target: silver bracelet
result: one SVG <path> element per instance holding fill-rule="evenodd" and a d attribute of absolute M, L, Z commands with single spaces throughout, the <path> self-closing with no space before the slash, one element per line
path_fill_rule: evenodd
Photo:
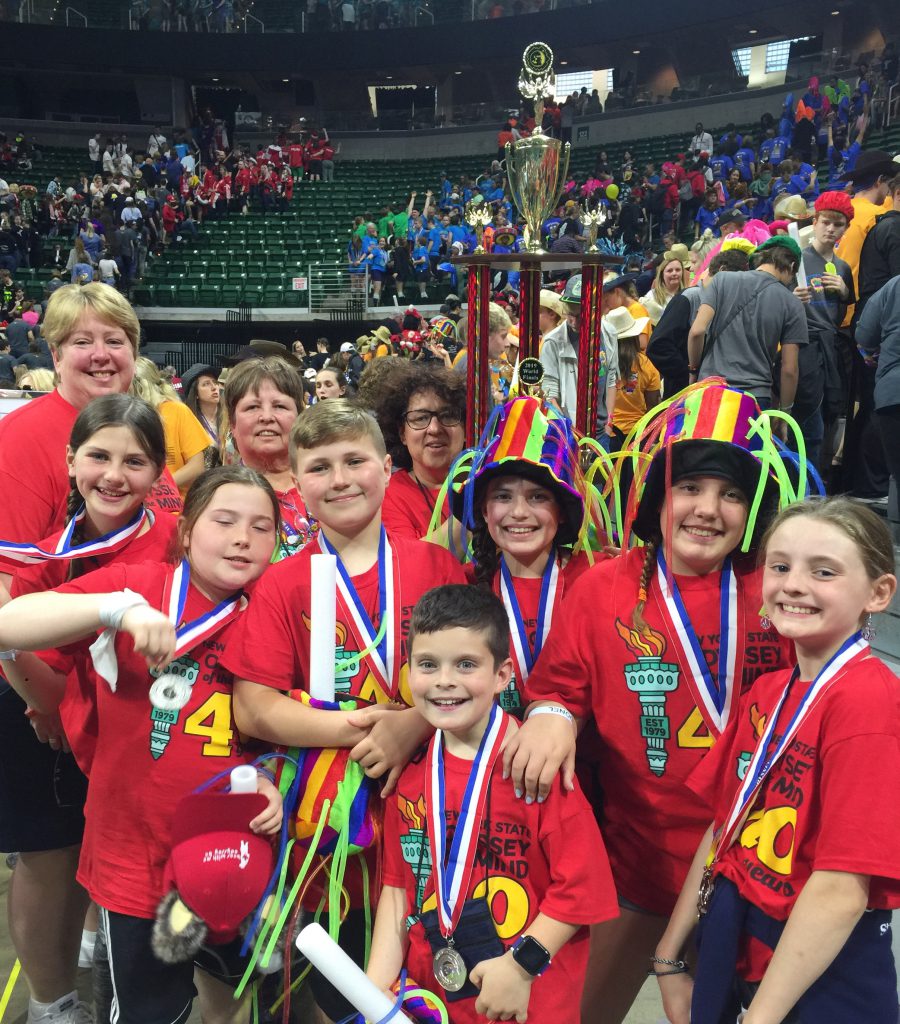
<path fill-rule="evenodd" d="M 575 717 L 564 706 L 553 704 L 546 704 L 534 708 L 527 714 L 527 721 L 535 716 L 541 714 L 553 714 L 564 718 L 570 722 L 575 727 Z"/>

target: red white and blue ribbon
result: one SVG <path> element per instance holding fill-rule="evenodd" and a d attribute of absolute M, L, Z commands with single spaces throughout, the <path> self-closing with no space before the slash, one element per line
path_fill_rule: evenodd
<path fill-rule="evenodd" d="M 399 606 L 399 583 L 393 550 L 387 537 L 386 531 L 382 526 L 378 550 L 379 601 L 376 616 L 380 628 L 375 627 L 356 590 L 351 577 L 338 554 L 321 531 L 318 540 L 321 552 L 336 556 L 337 588 L 360 650 L 364 652 L 370 670 L 376 677 L 385 693 L 393 697 L 398 692 L 400 667 L 399 646 L 400 611 Z"/>
<path fill-rule="evenodd" d="M 187 622 L 182 622 L 190 581 L 190 566 L 186 558 L 180 562 L 167 582 L 164 600 L 168 617 L 176 627 L 176 641 L 174 659 L 193 649 L 201 642 L 221 629 L 224 624 L 236 616 L 242 609 L 243 593 L 239 592 L 226 599 L 207 612 L 195 619 Z"/>
<path fill-rule="evenodd" d="M 447 821 L 445 797 L 445 774 L 442 730 L 437 730 L 428 748 L 425 788 L 426 809 L 437 910 L 442 935 L 446 938 L 453 934 L 461 915 L 474 865 L 477 846 L 492 769 L 501 748 L 505 734 L 507 714 L 494 703 L 469 775 L 460 806 L 452 841 L 447 849 Z"/>
<path fill-rule="evenodd" d="M 167 580 L 163 600 L 168 616 L 176 628 L 176 646 L 173 660 L 195 647 L 203 640 L 214 634 L 243 610 L 245 600 L 242 592 L 227 599 L 196 619 L 186 623 L 181 623 L 190 582 L 190 568 L 187 559 L 183 559 Z M 93 666 L 99 677 L 105 680 L 114 693 L 117 687 L 118 665 L 115 650 L 115 639 L 117 630 L 107 627 L 89 647 Z"/>
<path fill-rule="evenodd" d="M 66 526 L 58 540 L 54 551 L 46 550 L 35 544 L 28 544 L 0 541 L 0 554 L 12 560 L 28 564 L 54 560 L 69 560 L 112 553 L 126 546 L 139 532 L 149 516 L 151 526 L 153 522 L 152 514 L 141 505 L 133 517 L 127 524 L 98 538 L 78 544 L 72 544 L 72 537 L 79 524 L 84 520 L 86 513 L 85 505 L 81 507 Z"/>
<path fill-rule="evenodd" d="M 720 618 L 718 666 L 715 678 L 709 667 L 673 576 L 670 579 L 663 553 L 660 548 L 657 552 L 657 578 L 663 606 L 672 627 L 671 631 L 682 654 L 682 666 L 686 668 L 687 681 L 707 726 L 715 735 L 721 733 L 729 719 L 737 686 L 736 673 L 739 643 L 738 614 L 738 583 L 730 558 L 726 558 L 721 571 L 720 588 Z"/>
<path fill-rule="evenodd" d="M 726 817 L 716 851 L 724 852 L 730 846 L 751 808 L 755 797 L 772 768 L 789 748 L 800 726 L 821 698 L 851 662 L 868 649 L 867 642 L 858 631 L 847 639 L 809 684 L 790 720 L 771 753 L 769 751 L 775 735 L 781 710 L 792 686 L 799 677 L 799 666 L 794 669 L 773 713 L 769 716 L 765 730 L 757 745 L 741 786 Z"/>
<path fill-rule="evenodd" d="M 530 674 L 550 631 L 559 578 L 559 567 L 555 551 L 551 550 L 542 577 L 534 644 L 532 649 L 515 590 L 515 582 L 502 556 L 500 560 L 500 595 L 506 609 L 511 628 L 511 635 L 517 684 L 522 685 Z"/>

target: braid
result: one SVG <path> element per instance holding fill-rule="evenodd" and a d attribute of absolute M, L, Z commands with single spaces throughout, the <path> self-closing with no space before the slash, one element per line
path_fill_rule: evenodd
<path fill-rule="evenodd" d="M 497 546 L 490 534 L 486 525 L 482 519 L 472 532 L 472 545 L 475 567 L 475 579 L 477 584 L 492 587 L 494 577 L 499 568 L 500 560 Z"/>
<path fill-rule="evenodd" d="M 657 540 L 646 545 L 643 565 L 639 583 L 638 600 L 632 614 L 632 622 L 635 629 L 642 633 L 647 631 L 648 627 L 643 617 L 643 613 L 648 597 L 648 592 L 653 568 L 656 562 L 656 555 L 658 544 Z"/>
<path fill-rule="evenodd" d="M 83 498 L 77 487 L 76 482 L 74 477 L 70 477 L 70 487 L 66 503 L 66 525 L 72 520 L 80 509 L 84 502 Z M 82 526 L 77 526 L 72 538 L 72 543 L 78 543 L 83 539 L 82 534 Z"/>

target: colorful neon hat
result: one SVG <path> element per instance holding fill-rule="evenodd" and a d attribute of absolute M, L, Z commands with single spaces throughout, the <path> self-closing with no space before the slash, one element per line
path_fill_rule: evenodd
<path fill-rule="evenodd" d="M 454 483 L 449 493 L 452 513 L 470 531 L 482 520 L 481 505 L 485 485 L 491 478 L 506 474 L 522 476 L 551 489 L 559 501 L 563 516 L 557 532 L 557 544 L 568 545 L 577 541 L 584 520 L 585 500 L 577 485 L 577 478 L 580 474 L 576 442 L 570 421 L 562 417 L 548 417 L 536 398 L 520 396 L 504 405 L 486 430 L 465 478 Z"/>
<path fill-rule="evenodd" d="M 631 530 L 639 539 L 648 542 L 660 540 L 660 511 L 670 484 L 688 475 L 713 476 L 730 480 L 742 489 L 749 503 L 748 518 L 741 549 L 746 552 L 758 542 L 772 513 L 783 506 L 805 497 L 809 490 L 808 475 L 815 488 L 821 491 L 821 481 L 806 461 L 802 437 L 796 423 L 784 413 L 764 413 L 753 396 L 730 388 L 721 378 L 709 378 L 677 394 L 668 405 L 658 407 L 635 427 L 629 449 L 636 468 L 625 521 L 631 520 Z M 772 424 L 775 418 L 785 419 L 798 439 L 798 453 L 789 451 L 773 433 Z"/>

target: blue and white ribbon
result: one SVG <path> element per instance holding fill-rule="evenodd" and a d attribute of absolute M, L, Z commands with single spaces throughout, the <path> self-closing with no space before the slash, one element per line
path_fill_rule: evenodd
<path fill-rule="evenodd" d="M 734 700 L 735 687 L 739 685 L 735 678 L 739 644 L 738 631 L 738 583 L 730 558 L 726 558 L 721 571 L 720 590 L 720 612 L 719 655 L 716 676 L 713 677 L 673 576 L 670 581 L 662 549 L 657 551 L 657 578 L 664 607 L 672 626 L 672 632 L 682 653 L 682 664 L 687 670 L 688 683 L 707 726 L 717 735 L 723 730 L 728 721 Z"/>
<path fill-rule="evenodd" d="M 425 797 L 437 909 L 442 935 L 447 939 L 455 930 L 462 912 L 473 869 L 486 798 L 493 766 L 500 751 L 506 730 L 506 714 L 498 705 L 494 704 L 469 774 L 449 850 L 447 846 L 447 821 L 445 797 L 445 776 L 442 729 L 436 732 L 428 748 Z"/>
<path fill-rule="evenodd" d="M 337 568 L 337 588 L 361 651 L 365 651 L 369 667 L 387 695 L 396 695 L 399 687 L 400 660 L 398 656 L 399 628 L 398 590 L 394 554 L 383 526 L 379 539 L 378 560 L 379 601 L 376 615 L 380 628 L 375 627 L 358 594 L 351 578 L 339 555 L 321 531 L 318 540 L 321 552 L 335 556 Z"/>
<path fill-rule="evenodd" d="M 867 642 L 858 631 L 847 639 L 820 671 L 808 687 L 772 752 L 768 753 L 777 729 L 780 713 L 792 686 L 799 676 L 799 667 L 795 668 L 774 710 L 768 719 L 764 733 L 757 745 L 742 784 L 727 815 L 716 851 L 725 852 L 735 838 L 752 806 L 755 797 L 772 768 L 789 748 L 799 728 L 818 701 L 851 661 L 868 648 Z"/>
<path fill-rule="evenodd" d="M 50 551 L 42 548 L 38 545 L 0 541 L 0 554 L 12 560 L 28 564 L 54 560 L 70 560 L 114 552 L 127 544 L 141 529 L 148 516 L 152 526 L 153 522 L 152 514 L 141 505 L 131 520 L 125 525 L 98 538 L 78 544 L 72 544 L 72 538 L 77 527 L 85 519 L 86 509 L 83 505 L 66 526 L 58 541 L 54 550 Z"/>
<path fill-rule="evenodd" d="M 526 681 L 542 649 L 550 630 L 558 585 L 559 567 L 555 551 L 551 551 L 542 578 L 534 645 L 532 649 L 515 590 L 515 582 L 502 556 L 500 560 L 500 595 L 506 609 L 511 628 L 511 635 L 517 683 L 521 685 Z"/>

